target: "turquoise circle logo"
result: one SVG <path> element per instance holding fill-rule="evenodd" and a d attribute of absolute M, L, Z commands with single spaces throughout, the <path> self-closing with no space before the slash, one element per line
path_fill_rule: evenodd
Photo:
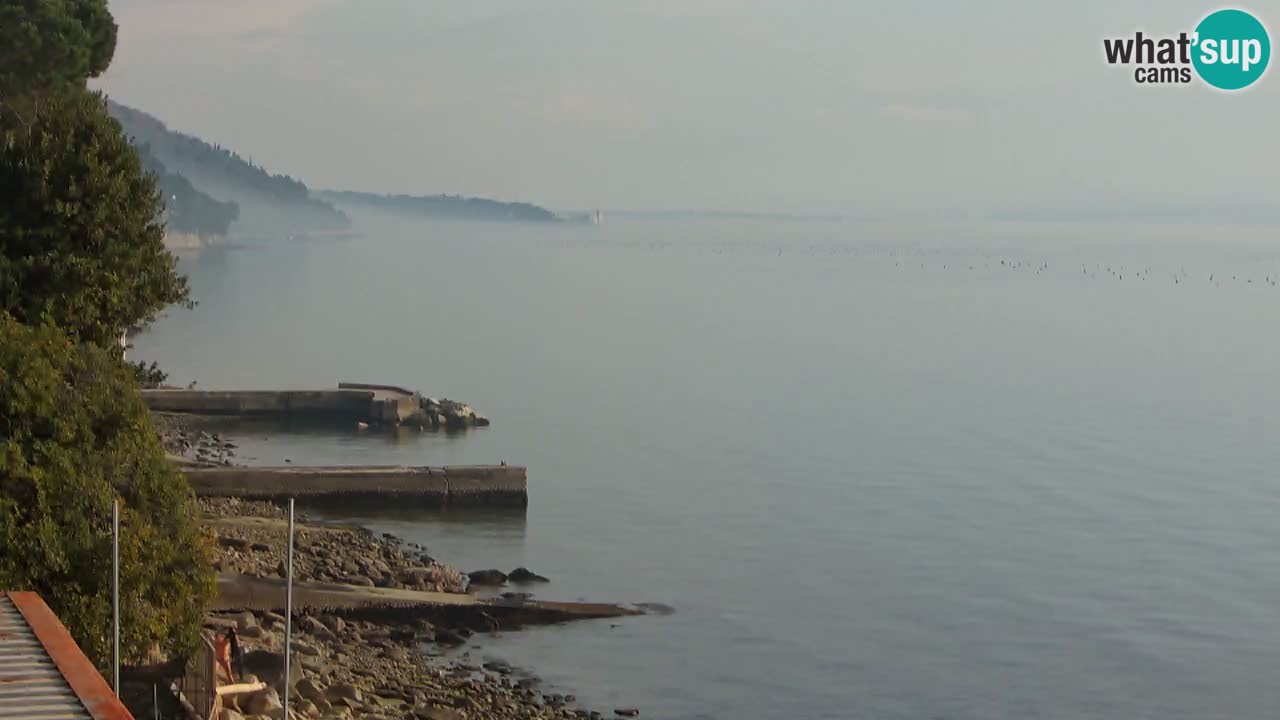
<path fill-rule="evenodd" d="M 1193 43 L 1195 47 L 1192 59 L 1196 71 L 1206 83 L 1216 88 L 1229 91 L 1246 88 L 1255 82 L 1265 73 L 1270 57 L 1270 40 L 1265 26 L 1250 13 L 1235 9 L 1222 9 L 1207 15 L 1196 27 Z"/>

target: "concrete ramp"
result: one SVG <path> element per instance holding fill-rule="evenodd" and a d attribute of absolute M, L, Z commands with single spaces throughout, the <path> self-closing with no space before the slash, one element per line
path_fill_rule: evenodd
<path fill-rule="evenodd" d="M 615 604 L 539 601 L 535 600 L 479 597 L 470 594 L 415 591 L 406 589 L 374 588 L 319 582 L 295 582 L 293 588 L 294 611 L 315 612 L 343 611 L 370 616 L 408 618 L 412 617 L 449 618 L 455 621 L 473 620 L 482 627 L 495 620 L 508 627 L 524 624 L 554 623 L 571 620 L 619 617 L 644 614 L 642 610 Z M 218 579 L 218 596 L 214 604 L 214 610 L 251 610 L 281 612 L 285 605 L 285 582 L 279 578 L 258 578 L 240 575 L 220 575 Z"/>

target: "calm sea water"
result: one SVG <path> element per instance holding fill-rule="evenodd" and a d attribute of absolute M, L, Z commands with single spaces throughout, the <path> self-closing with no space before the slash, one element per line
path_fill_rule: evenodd
<path fill-rule="evenodd" d="M 519 463 L 530 466 L 531 503 L 526 513 L 441 514 L 412 508 L 347 513 L 418 543 L 465 569 L 525 565 L 554 579 L 539 597 L 668 603 L 675 613 L 509 633 L 474 651 L 526 666 L 595 709 L 632 706 L 659 718 L 1260 718 L 1280 710 L 1280 289 L 1280 245 L 1272 228 L 615 220 L 599 228 L 454 225 L 362 218 L 359 237 L 208 253 L 185 261 L 200 306 L 168 317 L 136 342 L 135 357 L 158 360 L 176 380 L 213 388 L 326 387 L 340 380 L 398 383 L 470 402 L 493 418 L 494 426 L 462 435 L 244 434 L 241 452 L 255 462 Z"/>

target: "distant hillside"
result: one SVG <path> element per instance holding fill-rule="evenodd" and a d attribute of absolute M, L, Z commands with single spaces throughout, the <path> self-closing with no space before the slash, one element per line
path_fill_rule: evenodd
<path fill-rule="evenodd" d="M 290 176 L 271 173 L 234 152 L 192 136 L 171 130 L 155 117 L 141 111 L 109 101 L 109 111 L 120 123 L 135 145 L 147 148 L 148 154 L 170 174 L 184 180 L 196 191 L 224 203 L 233 203 L 238 206 L 238 230 L 252 232 L 277 230 L 290 231 L 349 226 L 349 218 L 330 203 L 313 196 L 305 184 Z M 171 185 L 182 184 L 175 180 L 169 180 Z"/>
<path fill-rule="evenodd" d="M 227 235 L 231 225 L 240 217 L 237 203 L 220 201 L 198 190 L 183 176 L 170 172 L 152 153 L 148 144 L 136 147 L 145 169 L 154 174 L 165 205 L 165 223 L 169 231 L 197 236 L 203 238 Z"/>
<path fill-rule="evenodd" d="M 319 191 L 317 194 L 341 206 L 366 207 L 418 216 L 443 219 L 515 222 L 559 222 L 560 218 L 544 208 L 528 203 L 498 201 L 489 199 L 448 195 L 419 196 L 401 195 L 390 195 L 345 191 Z"/>

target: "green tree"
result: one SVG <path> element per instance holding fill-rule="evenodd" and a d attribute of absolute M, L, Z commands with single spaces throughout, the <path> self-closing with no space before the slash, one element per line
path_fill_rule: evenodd
<path fill-rule="evenodd" d="M 53 322 L 78 339 L 110 347 L 126 328 L 148 324 L 165 306 L 189 301 L 189 289 L 176 268 L 176 259 L 163 245 L 164 228 L 159 219 L 162 206 L 153 176 L 144 171 L 138 156 L 106 109 L 102 96 L 75 89 L 52 93 L 25 113 L 11 108 L 0 109 L 0 197 L 6 200 L 0 204 L 0 309 L 29 324 Z"/>
<path fill-rule="evenodd" d="M 0 100 L 20 95 L 36 88 L 43 89 L 66 83 L 82 85 L 86 78 L 95 77 L 106 69 L 114 53 L 117 29 L 104 0 L 0 0 Z"/>
<path fill-rule="evenodd" d="M 77 344 L 53 326 L 29 327 L 0 312 L 0 588 L 38 590 L 91 658 L 102 668 L 110 661 L 111 507 L 114 498 L 122 499 L 121 542 L 122 654 L 127 661 L 140 661 L 152 643 L 180 657 L 193 648 L 214 589 L 207 538 L 202 535 L 192 492 L 184 478 L 168 464 L 130 370 L 105 350 L 87 343 Z"/>

